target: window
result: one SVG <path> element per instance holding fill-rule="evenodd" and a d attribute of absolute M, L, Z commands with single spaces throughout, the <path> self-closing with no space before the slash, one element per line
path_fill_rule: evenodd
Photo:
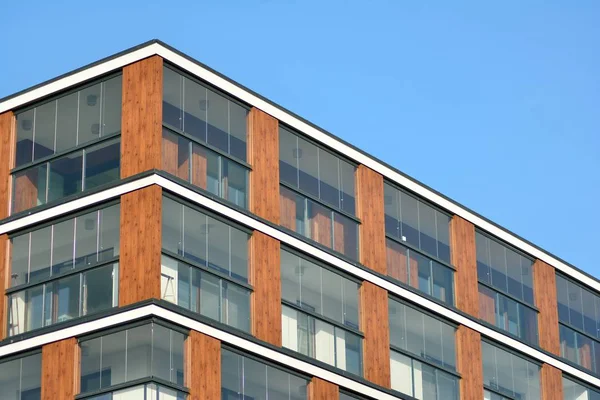
<path fill-rule="evenodd" d="M 358 259 L 358 221 L 355 216 L 355 166 L 326 150 L 298 136 L 287 129 L 280 127 L 280 180 L 281 222 L 283 226 L 353 259 Z"/>
<path fill-rule="evenodd" d="M 563 380 L 562 378 L 563 388 L 563 392 L 564 400 L 600 400 L 600 391 L 595 390 L 583 385 L 576 382 L 567 378 L 563 375 Z"/>
<path fill-rule="evenodd" d="M 16 164 L 13 172 L 13 189 L 12 212 L 16 213 L 84 191 L 109 183 L 120 178 L 120 140 L 119 136 L 121 128 L 121 94 L 122 76 L 115 76 L 87 86 L 77 91 L 38 105 L 30 109 L 16 114 L 17 125 Z"/>
<path fill-rule="evenodd" d="M 31 355 L 15 358 L 5 361 L 0 361 L 0 386 L 1 390 L 0 397 L 3 400 L 39 400 L 41 397 L 41 353 L 37 353 Z"/>
<path fill-rule="evenodd" d="M 87 400 L 184 400 L 188 397 L 185 392 L 180 391 L 153 383 L 147 383 L 149 384 L 140 385 L 104 393 L 97 395 L 87 396 L 83 397 L 79 396 L 79 399 L 84 398 Z"/>
<path fill-rule="evenodd" d="M 164 70 L 163 113 L 163 148 L 162 167 L 165 171 L 198 187 L 245 208 L 248 206 L 248 175 L 249 167 L 246 163 L 246 138 L 248 109 L 234 101 L 188 78 L 165 66 Z"/>
<path fill-rule="evenodd" d="M 250 234 L 244 230 L 231 226 L 220 220 L 167 197 L 163 197 L 162 241 L 161 298 L 188 309 L 247 332 L 250 332 L 250 294 L 252 289 L 248 282 L 248 250 Z"/>
<path fill-rule="evenodd" d="M 484 341 L 482 341 L 483 375 L 484 373 L 484 389 L 490 393 L 490 399 L 495 400 L 504 398 L 503 396 L 514 399 L 527 400 L 531 400 L 540 399 L 540 366 L 520 356 Z"/>
<path fill-rule="evenodd" d="M 389 320 L 390 326 L 391 362 L 392 389 L 417 398 L 425 400 L 458 399 L 458 376 L 456 372 L 455 327 L 396 300 L 389 298 Z"/>
<path fill-rule="evenodd" d="M 454 305 L 454 270 L 450 263 L 449 230 L 450 216 L 440 211 L 402 190 L 388 183 L 384 184 L 387 275 L 397 280 L 450 305 Z"/>
<path fill-rule="evenodd" d="M 118 305 L 118 270 L 120 205 L 116 204 L 98 210 L 88 211 L 74 217 L 70 217 L 23 234 L 18 234 L 10 238 L 11 252 L 11 271 L 9 288 L 6 293 L 8 297 L 8 335 L 12 336 L 56 323 L 105 310 Z"/>
<path fill-rule="evenodd" d="M 480 319 L 518 337 L 529 344 L 538 345 L 537 311 L 534 307 L 533 284 L 533 261 L 509 247 L 487 236 L 476 230 L 477 266 L 478 270 Z"/>
<path fill-rule="evenodd" d="M 221 400 L 279 399 L 294 400 L 307 400 L 307 391 L 308 379 L 287 371 L 227 349 L 223 348 L 221 352 Z"/>
<path fill-rule="evenodd" d="M 281 250 L 282 318 L 283 346 L 357 375 L 362 375 L 362 334 L 359 330 L 358 311 L 358 297 L 359 283 L 288 251 Z"/>
<path fill-rule="evenodd" d="M 596 374 L 600 374 L 600 295 L 568 279 L 557 273 L 556 278 L 561 352 L 562 357 Z"/>
<path fill-rule="evenodd" d="M 367 398 L 353 394 L 347 393 L 340 390 L 339 396 L 339 400 L 366 400 Z"/>
<path fill-rule="evenodd" d="M 81 370 L 80 383 L 81 393 L 101 394 L 97 392 L 109 392 L 114 385 L 125 386 L 129 382 L 134 382 L 135 389 L 130 390 L 142 393 L 149 388 L 142 386 L 138 386 L 139 380 L 146 378 L 157 379 L 183 389 L 184 379 L 184 342 L 186 335 L 155 322 L 149 322 L 140 325 L 126 328 L 122 330 L 89 339 L 80 340 L 81 354 Z M 167 399 L 174 399 L 177 397 L 163 397 Z"/>

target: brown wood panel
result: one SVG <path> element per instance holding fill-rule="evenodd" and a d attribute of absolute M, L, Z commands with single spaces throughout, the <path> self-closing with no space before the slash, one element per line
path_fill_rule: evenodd
<path fill-rule="evenodd" d="M 254 231 L 250 243 L 251 261 L 250 282 L 254 288 L 251 298 L 251 308 L 252 332 L 257 338 L 278 346 L 282 345 L 281 293 L 280 242 L 260 232 Z"/>
<path fill-rule="evenodd" d="M 392 241 L 387 241 L 386 252 L 387 274 L 391 277 L 418 289 L 419 285 L 418 274 L 418 261 L 411 256 L 407 256 L 406 248 Z"/>
<path fill-rule="evenodd" d="M 189 400 L 219 400 L 221 397 L 221 345 L 220 341 L 197 331 L 191 330 L 186 341 L 185 366 L 186 373 L 185 384 L 190 389 Z"/>
<path fill-rule="evenodd" d="M 282 190 L 280 194 L 280 222 L 282 226 L 291 230 L 294 231 L 296 230 L 296 216 L 297 212 L 296 203 L 296 196 L 292 191 L 288 190 Z"/>
<path fill-rule="evenodd" d="M 79 350 L 76 338 L 70 338 L 42 346 L 41 400 L 72 399 L 79 390 L 78 386 L 79 380 Z"/>
<path fill-rule="evenodd" d="M 385 219 L 384 202 L 384 183 L 382 175 L 363 165 L 359 165 L 356 172 L 356 202 L 357 215 L 361 222 L 359 229 L 359 244 L 360 262 L 364 265 L 382 274 L 387 274 L 386 261 Z"/>
<path fill-rule="evenodd" d="M 14 124 L 15 119 L 12 110 L 4 113 L 0 114 L 0 154 L 2 155 L 0 158 L 0 219 L 3 219 L 9 216 L 10 196 L 11 192 L 10 183 L 10 170 L 14 164 L 15 139 Z"/>
<path fill-rule="evenodd" d="M 481 400 L 483 397 L 483 373 L 481 343 L 481 337 L 479 333 L 462 325 L 457 328 L 456 337 L 457 365 L 458 372 L 463 376 L 460 380 L 460 392 L 462 400 Z"/>
<path fill-rule="evenodd" d="M 478 285 L 475 234 L 475 229 L 473 224 L 458 216 L 454 216 L 451 221 L 450 228 L 451 262 L 456 267 L 455 280 L 456 302 L 457 308 L 475 317 L 479 317 L 479 302 Z"/>
<path fill-rule="evenodd" d="M 556 282 L 556 272 L 554 268 L 541 260 L 536 260 L 533 266 L 533 273 L 535 304 L 539 308 L 538 319 L 539 343 L 541 348 L 554 354 L 560 355 L 560 348 L 557 295 Z"/>
<path fill-rule="evenodd" d="M 542 366 L 540 378 L 541 378 L 541 395 L 542 400 L 563 400 L 562 374 L 560 370 L 551 366 L 552 365 L 544 364 Z"/>
<path fill-rule="evenodd" d="M 123 68 L 122 105 L 121 167 L 121 177 L 125 178 L 148 170 L 161 168 L 162 114 L 163 59 L 158 56 L 153 56 L 129 65 Z"/>
<path fill-rule="evenodd" d="M 326 400 L 339 399 L 339 387 L 332 383 L 321 379 L 314 376 L 308 386 L 308 400 Z"/>
<path fill-rule="evenodd" d="M 256 108 L 251 109 L 248 119 L 248 162 L 252 167 L 250 174 L 250 211 L 278 225 L 280 220 L 279 199 L 279 143 L 278 120 Z"/>
<path fill-rule="evenodd" d="M 161 233 L 162 189 L 158 186 L 153 185 L 121 196 L 120 219 L 120 253 L 119 305 L 123 306 L 151 298 L 160 298 L 161 256 Z"/>
<path fill-rule="evenodd" d="M 0 340 L 6 338 L 6 329 L 8 321 L 7 302 L 7 296 L 4 295 L 5 291 L 9 286 L 9 275 L 10 257 L 9 252 L 10 252 L 8 234 L 0 235 L 0 325 Z"/>
<path fill-rule="evenodd" d="M 310 220 L 310 228 L 311 238 L 321 244 L 327 247 L 332 248 L 332 225 L 331 214 L 328 210 L 323 207 L 313 207 L 314 214 Z"/>
<path fill-rule="evenodd" d="M 388 303 L 388 295 L 387 291 L 369 282 L 363 282 L 359 291 L 360 313 L 360 328 L 363 332 L 365 336 L 363 342 L 363 374 L 366 379 L 374 383 L 387 388 L 391 388 L 390 367 L 390 349 L 389 326 Z"/>
<path fill-rule="evenodd" d="M 33 168 L 18 175 L 14 180 L 14 185 L 15 195 L 13 200 L 12 209 L 13 213 L 17 213 L 37 206 L 38 192 L 37 186 L 38 178 L 38 168 Z"/>

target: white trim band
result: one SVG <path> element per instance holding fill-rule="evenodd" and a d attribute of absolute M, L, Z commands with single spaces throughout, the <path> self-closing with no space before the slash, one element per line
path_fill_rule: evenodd
<path fill-rule="evenodd" d="M 322 261 L 338 268 L 352 275 L 381 287 L 401 298 L 406 299 L 424 308 L 455 322 L 466 326 L 489 338 L 515 349 L 541 362 L 549 364 L 595 386 L 600 387 L 600 379 L 595 377 L 508 336 L 487 327 L 474 320 L 464 316 L 451 309 L 430 300 L 341 259 L 326 251 L 322 250 L 295 237 L 190 189 L 184 187 L 160 175 L 153 175 L 120 185 L 105 191 L 56 206 L 39 213 L 28 216 L 0 225 L 0 234 L 8 233 L 28 225 L 55 218 L 68 212 L 74 211 L 93 204 L 88 198 L 94 197 L 98 202 L 117 197 L 124 193 L 155 184 L 178 195 L 182 198 L 207 208 L 243 225 L 272 237 L 289 246 L 305 252 Z M 26 223 L 22 221 L 27 219 Z"/>

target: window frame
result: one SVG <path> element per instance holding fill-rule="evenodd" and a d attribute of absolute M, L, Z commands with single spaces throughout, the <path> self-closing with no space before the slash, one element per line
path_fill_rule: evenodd
<path fill-rule="evenodd" d="M 145 386 L 149 384 L 154 384 L 160 387 L 164 387 L 175 391 L 188 397 L 191 391 L 187 387 L 178 385 L 157 377 L 145 377 L 111 386 L 106 388 L 97 390 L 93 392 L 79 393 L 73 397 L 76 400 L 93 398 L 95 397 L 108 394 L 118 391 L 139 386 Z"/>
<path fill-rule="evenodd" d="M 562 381 L 567 380 L 572 382 L 594 393 L 598 393 L 600 396 L 600 389 L 586 382 L 584 382 L 575 377 L 571 375 L 569 375 L 564 371 L 562 371 Z"/>
<path fill-rule="evenodd" d="M 600 294 L 584 285 L 580 282 L 579 282 L 564 274 L 557 270 L 556 271 L 556 275 L 557 275 L 569 282 L 576 285 L 582 289 L 582 290 L 586 290 L 599 299 L 600 299 Z M 562 325 L 578 333 L 587 337 L 596 342 L 600 345 L 600 338 L 596 337 L 593 337 L 588 333 L 572 325 L 568 322 L 561 321 L 560 315 L 558 321 L 560 326 Z M 558 286 L 557 288 L 557 298 L 558 296 Z M 600 321 L 597 326 L 600 327 Z"/>

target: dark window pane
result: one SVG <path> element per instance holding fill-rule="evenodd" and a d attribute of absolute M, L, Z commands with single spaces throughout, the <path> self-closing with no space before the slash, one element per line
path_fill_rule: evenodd
<path fill-rule="evenodd" d="M 96 211 L 76 217 L 76 233 L 75 256 L 75 267 L 81 267 L 93 264 L 98 261 L 97 244 L 98 246 L 98 219 L 99 213 Z"/>
<path fill-rule="evenodd" d="M 233 102 L 229 101 L 230 137 L 230 145 L 229 154 L 242 160 L 246 161 L 246 139 L 248 110 Z"/>
<path fill-rule="evenodd" d="M 47 293 L 51 289 L 52 303 L 52 316 L 47 315 L 45 316 L 46 324 L 61 322 L 79 317 L 80 293 L 80 275 L 73 275 L 48 284 L 46 286 Z"/>
<path fill-rule="evenodd" d="M 117 270 L 111 264 L 103 267 L 91 270 L 83 274 L 83 302 L 82 306 L 83 310 L 82 315 L 85 315 L 105 310 L 117 305 L 114 291 L 115 285 L 118 281 Z M 115 274 L 113 279 L 113 273 Z"/>
<path fill-rule="evenodd" d="M 222 316 L 222 322 L 247 332 L 250 332 L 250 294 L 249 290 L 227 282 L 222 281 L 226 307 L 222 311 L 226 314 Z"/>
<path fill-rule="evenodd" d="M 17 167 L 33 161 L 33 143 L 34 121 L 34 108 L 16 115 L 17 143 L 16 142 L 15 166 Z"/>
<path fill-rule="evenodd" d="M 208 232 L 208 266 L 217 270 L 225 274 L 230 275 L 230 259 L 229 255 L 231 254 L 230 239 L 230 228 L 221 222 L 210 217 L 207 218 Z"/>
<path fill-rule="evenodd" d="M 279 148 L 280 170 L 280 180 L 289 184 L 295 187 L 299 187 L 298 178 L 298 156 L 299 154 L 298 149 L 297 136 L 283 128 L 279 128 Z"/>
<path fill-rule="evenodd" d="M 415 198 L 401 191 L 400 198 L 401 216 L 402 220 L 401 231 L 401 239 L 414 246 L 420 249 L 419 232 L 419 225 L 418 202 Z"/>
<path fill-rule="evenodd" d="M 127 330 L 127 341 L 126 380 L 129 381 L 151 376 L 152 373 L 151 364 L 153 354 L 152 337 L 152 330 L 150 325 L 143 325 L 138 327 L 132 328 Z"/>
<path fill-rule="evenodd" d="M 400 224 L 401 217 L 400 216 L 400 192 L 388 184 L 384 182 L 384 199 L 385 219 L 386 233 L 393 236 L 401 239 Z"/>
<path fill-rule="evenodd" d="M 226 98 L 208 89 L 207 94 L 207 103 L 205 104 L 207 115 L 207 143 L 220 149 L 226 152 L 229 152 L 229 102 Z"/>
<path fill-rule="evenodd" d="M 54 160 L 49 163 L 49 165 L 48 202 L 50 202 L 82 191 L 82 161 L 83 153 L 79 151 Z"/>
<path fill-rule="evenodd" d="M 186 78 L 183 78 L 184 91 L 185 95 L 184 101 L 183 126 L 183 130 L 202 141 L 207 142 L 207 113 L 209 102 L 207 102 L 207 89 L 204 87 Z M 175 75 L 172 71 L 171 73 Z"/>
<path fill-rule="evenodd" d="M 183 129 L 182 81 L 182 77 L 174 71 L 165 67 L 163 70 L 163 122 L 173 126 L 178 129 Z"/>
<path fill-rule="evenodd" d="M 27 276 L 29 268 L 29 255 L 30 233 L 11 238 L 11 268 L 10 287 L 27 283 Z"/>
<path fill-rule="evenodd" d="M 319 148 L 318 151 L 318 164 L 317 164 L 319 172 L 319 196 L 322 201 L 337 208 L 341 208 L 341 197 L 340 188 L 341 184 L 340 180 L 339 159 L 332 154 Z"/>
<path fill-rule="evenodd" d="M 332 211 L 316 202 L 308 201 L 309 223 L 308 229 L 310 233 L 308 237 L 327 247 L 332 248 Z"/>
<path fill-rule="evenodd" d="M 120 140 L 116 140 L 98 145 L 85 150 L 86 155 L 85 162 L 85 189 L 88 190 L 120 179 Z"/>
<path fill-rule="evenodd" d="M 358 224 L 353 220 L 338 213 L 334 213 L 334 221 L 333 225 L 334 231 L 334 250 L 335 250 L 347 256 L 352 259 L 358 259 Z"/>
<path fill-rule="evenodd" d="M 30 283 L 36 282 L 50 276 L 51 254 L 51 233 L 52 227 L 48 227 L 31 232 L 31 242 L 30 267 L 29 276 L 27 282 Z"/>
<path fill-rule="evenodd" d="M 319 197 L 319 181 L 318 158 L 318 148 L 314 145 L 301 138 L 298 138 L 298 146 L 295 150 L 296 157 L 298 158 L 299 168 L 299 188 L 304 191 L 317 197 Z"/>
<path fill-rule="evenodd" d="M 102 117 L 101 136 L 106 136 L 121 132 L 122 90 L 122 76 L 120 75 L 103 82 L 102 109 Z"/>
<path fill-rule="evenodd" d="M 81 90 L 79 94 L 78 139 L 77 144 L 80 145 L 99 138 L 101 132 L 100 125 L 102 100 L 101 95 L 101 83 L 99 83 Z"/>
<path fill-rule="evenodd" d="M 119 255 L 120 241 L 120 205 L 118 204 L 98 211 L 99 213 L 100 228 L 99 241 L 99 246 L 98 257 L 99 261 L 108 260 Z"/>
<path fill-rule="evenodd" d="M 223 187 L 226 192 L 221 195 L 223 197 L 237 205 L 245 208 L 247 205 L 247 172 L 246 168 L 232 161 L 230 161 L 225 158 L 221 158 L 223 163 L 222 170 L 223 168 Z"/>
<path fill-rule="evenodd" d="M 447 262 L 450 263 L 450 255 L 449 232 L 449 225 L 452 218 L 437 211 L 436 210 L 437 228 L 438 250 L 438 258 Z"/>
<path fill-rule="evenodd" d="M 78 105 L 78 98 L 79 93 L 75 93 L 59 98 L 57 102 L 56 144 L 55 147 L 56 152 L 60 152 L 75 147 L 77 144 L 77 127 Z"/>
<path fill-rule="evenodd" d="M 245 232 L 231 227 L 231 246 L 230 244 L 231 251 L 230 258 L 231 256 L 231 272 L 230 276 L 248 283 L 248 249 L 249 235 Z"/>
<path fill-rule="evenodd" d="M 57 128 L 56 113 L 56 101 L 53 101 L 36 107 L 35 112 L 34 143 L 34 161 L 54 154 L 55 142 L 55 129 Z M 61 122 L 57 124 L 60 126 Z M 72 148 L 75 144 L 73 142 Z"/>
<path fill-rule="evenodd" d="M 13 174 L 14 186 L 12 208 L 13 213 L 17 213 L 46 203 L 47 195 L 47 163 Z"/>
<path fill-rule="evenodd" d="M 162 202 L 162 248 L 170 251 L 176 254 L 180 254 L 183 250 L 183 206 L 175 201 L 167 197 L 163 197 Z"/>
<path fill-rule="evenodd" d="M 353 215 L 355 214 L 355 172 L 356 168 L 352 165 L 340 159 L 340 171 L 341 193 L 341 209 Z"/>
<path fill-rule="evenodd" d="M 419 213 L 420 249 L 434 256 L 437 256 L 437 231 L 435 210 L 419 201 L 418 207 Z"/>
<path fill-rule="evenodd" d="M 74 268 L 74 219 L 71 219 L 54 225 L 53 230 L 53 252 L 52 256 L 53 274 L 57 274 Z"/>
<path fill-rule="evenodd" d="M 102 365 L 101 361 L 102 357 L 102 338 L 98 338 L 81 342 L 80 346 L 81 352 L 81 359 L 80 368 L 81 372 L 80 389 L 82 393 L 94 391 L 98 390 L 102 387 L 106 387 L 110 385 L 110 382 L 106 382 L 103 386 L 101 380 L 102 375 L 101 372 Z"/>
<path fill-rule="evenodd" d="M 209 233 L 210 225 L 208 224 L 206 215 L 188 207 L 183 207 L 184 222 L 184 257 L 185 257 L 201 265 L 208 266 L 207 243 Z"/>
<path fill-rule="evenodd" d="M 454 272 L 449 268 L 434 261 L 432 262 L 433 280 L 433 296 L 446 303 L 450 304 L 454 304 L 453 283 L 453 278 Z"/>

